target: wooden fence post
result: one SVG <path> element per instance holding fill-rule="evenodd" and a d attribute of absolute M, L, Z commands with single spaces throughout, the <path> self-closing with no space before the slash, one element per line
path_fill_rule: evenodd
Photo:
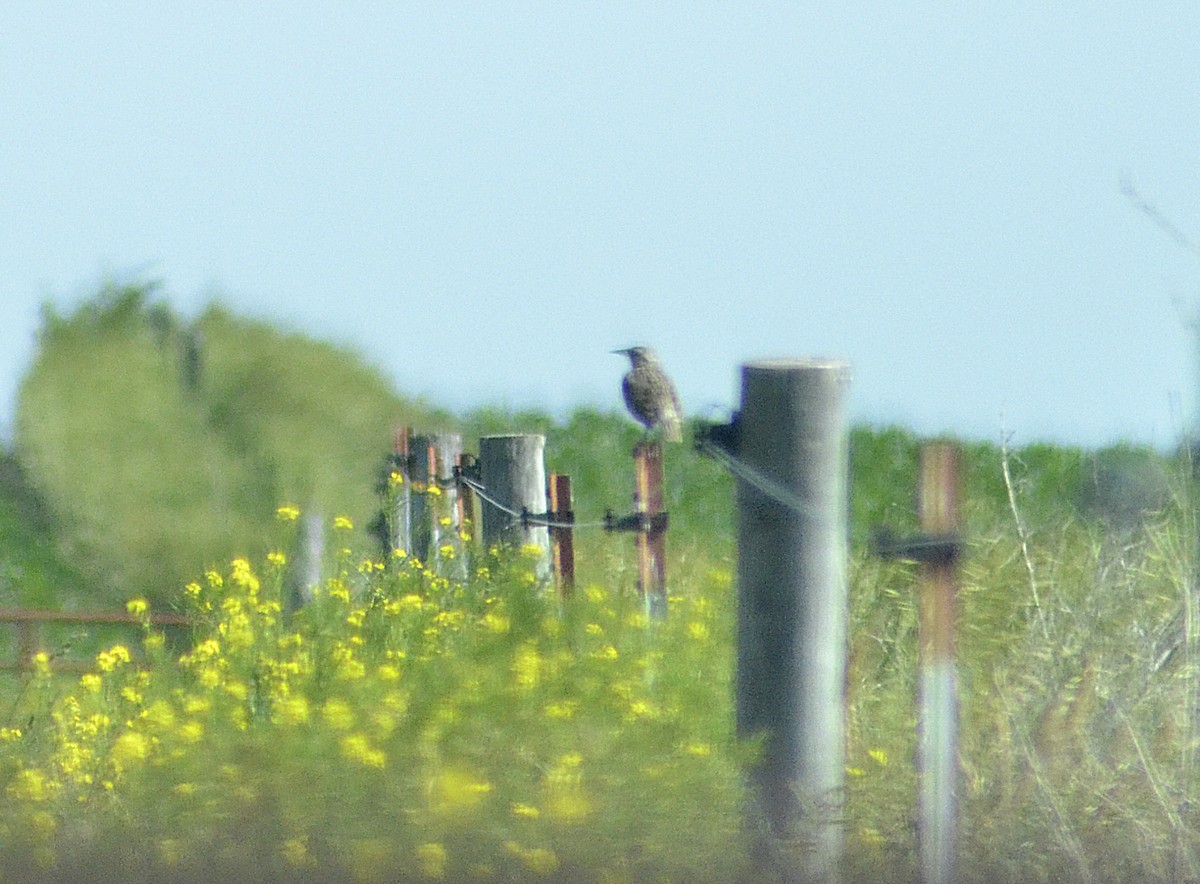
<path fill-rule="evenodd" d="M 850 370 L 843 361 L 775 360 L 743 364 L 741 413 L 737 421 L 736 455 L 747 467 L 784 492 L 786 504 L 743 479 L 738 482 L 738 574 L 737 723 L 739 735 L 764 737 L 763 753 L 752 771 L 752 779 L 772 835 L 805 844 L 798 857 L 800 881 L 837 880 L 843 842 L 842 827 L 848 598 L 847 591 L 847 437 L 844 410 Z"/>
<path fill-rule="evenodd" d="M 920 567 L 919 606 L 918 760 L 919 788 L 918 840 L 922 881 L 932 884 L 945 884 L 954 880 L 956 860 L 956 811 L 958 709 L 954 639 L 955 602 L 958 582 L 957 553 L 923 559 Z M 922 447 L 920 459 L 920 484 L 918 506 L 922 529 L 926 538 L 945 540 L 947 550 L 955 550 L 960 529 L 958 448 L 949 442 L 931 442 Z"/>
<path fill-rule="evenodd" d="M 638 559 L 638 588 L 645 602 L 647 615 L 653 620 L 665 619 L 667 612 L 666 569 L 665 552 L 666 520 L 663 487 L 663 460 L 661 443 L 641 441 L 633 450 L 635 475 L 634 510 L 643 516 L 643 527 L 635 536 Z"/>
<path fill-rule="evenodd" d="M 525 435 L 496 435 L 480 437 L 479 453 L 481 483 L 489 496 L 519 513 L 544 514 L 547 510 L 546 477 L 544 462 L 544 435 L 529 434 Z M 522 519 L 498 508 L 481 497 L 482 532 L 485 545 L 537 546 L 544 551 L 534 571 L 543 582 L 549 577 L 549 536 L 546 526 L 522 524 Z"/>
<path fill-rule="evenodd" d="M 573 541 L 573 532 L 571 528 L 554 526 L 549 529 L 551 545 L 552 566 L 559 598 L 568 598 L 573 594 L 575 579 Z M 574 518 L 570 477 L 563 474 L 551 473 L 548 486 L 549 509 L 553 521 L 572 523 Z"/>

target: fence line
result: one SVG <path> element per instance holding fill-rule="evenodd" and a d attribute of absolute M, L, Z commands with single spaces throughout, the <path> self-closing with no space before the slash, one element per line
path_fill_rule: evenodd
<path fill-rule="evenodd" d="M 762 756 L 749 771 L 774 857 L 779 840 L 804 837 L 803 880 L 837 880 L 841 861 L 846 702 L 848 453 L 844 402 L 849 370 L 842 362 L 779 360 L 742 365 L 742 406 L 729 424 L 698 427 L 694 450 L 717 461 L 737 479 L 738 514 L 736 719 L 739 736 L 765 737 Z M 472 519 L 473 498 L 479 498 L 482 530 L 488 540 L 534 542 L 546 551 L 543 565 L 553 573 L 560 598 L 569 596 L 574 584 L 573 532 L 580 529 L 635 532 L 639 587 L 652 620 L 666 616 L 665 536 L 667 531 L 661 445 L 643 440 L 634 449 L 633 513 L 589 522 L 575 521 L 569 476 L 544 472 L 544 436 L 493 436 L 480 438 L 480 456 L 473 467 L 456 434 L 417 435 L 398 429 L 382 488 L 398 492 L 381 518 L 382 539 L 439 567 L 438 556 L 448 526 L 456 543 Z M 957 455 L 952 446 L 934 444 L 922 451 L 919 509 L 923 533 L 906 539 L 882 532 L 872 542 L 875 553 L 921 563 L 918 831 L 922 880 L 942 883 L 954 879 L 957 760 L 957 699 L 953 655 L 954 601 L 960 552 Z M 189 626 L 194 622 L 185 615 L 0 609 L 0 621 L 17 627 L 18 658 L 0 669 L 33 669 L 40 623 Z M 428 491 L 440 490 L 451 521 L 445 526 Z M 56 671 L 86 671 L 91 665 L 60 661 Z M 455 555 L 452 568 L 466 568 L 466 555 Z"/>

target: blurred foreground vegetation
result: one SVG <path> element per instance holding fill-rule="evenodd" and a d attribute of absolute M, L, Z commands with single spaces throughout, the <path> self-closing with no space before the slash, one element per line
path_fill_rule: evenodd
<path fill-rule="evenodd" d="M 363 529 L 380 504 L 375 488 L 394 426 L 461 431 L 469 450 L 482 432 L 545 432 L 549 468 L 572 475 L 580 521 L 629 506 L 629 451 L 639 431 L 619 413 L 580 409 L 563 418 L 490 409 L 459 416 L 401 397 L 350 353 L 212 308 L 184 322 L 145 288 L 110 289 L 66 317 L 47 311 L 36 361 L 22 386 L 14 450 L 0 459 L 0 603 L 116 610 L 135 597 L 155 610 L 192 610 L 203 620 L 188 654 L 153 635 L 49 637 L 97 657 L 93 675 L 11 677 L 0 730 L 1 857 L 13 870 L 67 875 L 100 861 L 125 876 L 187 879 L 210 861 L 283 880 L 396 877 L 724 880 L 753 873 L 738 773 L 750 750 L 732 739 L 733 483 L 715 464 L 680 447 L 668 451 L 672 609 L 666 626 L 650 629 L 636 603 L 629 537 L 579 532 L 580 593 L 565 608 L 530 585 L 521 559 L 476 551 L 467 581 L 449 581 L 375 548 Z M 1190 458 L 1123 446 L 1103 451 L 975 443 L 964 445 L 967 539 L 959 627 L 964 878 L 971 880 L 1194 880 L 1200 877 L 1200 772 L 1196 767 L 1200 629 L 1194 582 L 1195 506 Z M 860 427 L 851 432 L 851 621 L 846 825 L 851 879 L 912 880 L 914 869 L 916 622 L 913 565 L 872 558 L 867 541 L 875 525 L 914 531 L 918 439 L 901 429 Z M 283 502 L 323 514 L 335 538 L 319 603 L 290 617 L 281 601 L 295 524 L 276 515 Z M 139 672 L 109 646 L 118 641 L 159 661 Z"/>

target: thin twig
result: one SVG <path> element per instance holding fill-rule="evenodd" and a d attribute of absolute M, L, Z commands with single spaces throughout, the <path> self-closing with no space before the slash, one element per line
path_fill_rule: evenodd
<path fill-rule="evenodd" d="M 1200 256 L 1200 246 L 1188 236 L 1176 225 L 1155 205 L 1147 200 L 1134 188 L 1131 178 L 1126 173 L 1121 179 L 1121 192 L 1131 203 L 1180 246 Z"/>
<path fill-rule="evenodd" d="M 1023 559 L 1028 575 L 1033 603 L 1037 613 L 1043 637 L 1048 640 L 1048 629 L 1038 590 L 1038 585 L 1035 568 L 1030 551 L 1027 528 L 1018 508 L 1015 489 L 1009 465 L 1008 435 L 1001 435 L 1001 466 L 1009 504 L 1014 520 Z"/>

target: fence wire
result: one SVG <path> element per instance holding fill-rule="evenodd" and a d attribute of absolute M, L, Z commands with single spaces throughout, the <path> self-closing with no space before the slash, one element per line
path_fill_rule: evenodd
<path fill-rule="evenodd" d="M 538 516 L 530 513 L 526 510 L 518 510 L 498 500 L 490 494 L 484 485 L 462 474 L 458 479 L 483 500 L 503 512 L 521 521 L 524 526 L 543 527 L 562 529 L 572 529 L 605 527 L 606 523 L 602 521 L 592 522 L 575 522 L 559 521 Z"/>
<path fill-rule="evenodd" d="M 778 503 L 815 522 L 825 522 L 830 518 L 828 513 L 789 489 L 774 481 L 720 447 L 708 441 L 701 441 L 696 445 L 699 451 L 717 461 L 737 477 Z"/>
<path fill-rule="evenodd" d="M 707 441 L 697 443 L 697 450 L 720 463 L 733 474 L 776 502 L 813 521 L 822 522 L 830 518 L 826 512 L 794 492 L 764 475 L 719 446 Z M 526 510 L 520 510 L 499 500 L 491 494 L 483 484 L 465 475 L 460 475 L 446 484 L 457 481 L 469 488 L 483 500 L 495 508 L 520 521 L 525 527 L 533 526 L 573 530 L 611 527 L 609 521 L 577 522 L 560 521 L 531 514 Z"/>

